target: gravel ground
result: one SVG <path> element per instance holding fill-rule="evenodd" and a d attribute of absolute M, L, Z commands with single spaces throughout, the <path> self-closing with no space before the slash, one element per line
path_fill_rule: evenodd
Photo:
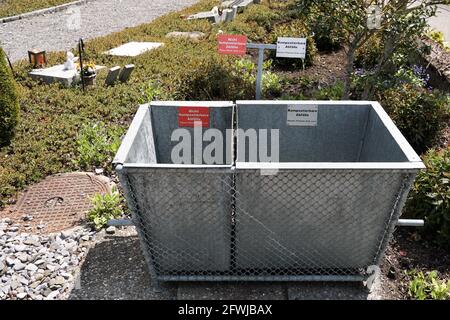
<path fill-rule="evenodd" d="M 67 50 L 75 47 L 79 38 L 88 39 L 104 35 L 153 20 L 157 17 L 193 4 L 197 0 L 96 0 L 80 6 L 75 6 L 63 11 L 6 23 L 0 25 L 0 42 L 11 60 L 16 61 L 23 58 L 27 58 L 27 50 L 34 48 L 38 48 L 50 51 L 56 51 Z"/>
<path fill-rule="evenodd" d="M 36 235 L 24 233 L 19 233 L 19 227 L 13 223 L 9 218 L 0 220 L 0 300 L 9 299 L 14 300 L 18 299 L 49 300 L 67 298 L 78 279 L 79 269 L 86 254 L 94 233 L 87 228 L 78 227 L 59 233 L 44 235 Z"/>

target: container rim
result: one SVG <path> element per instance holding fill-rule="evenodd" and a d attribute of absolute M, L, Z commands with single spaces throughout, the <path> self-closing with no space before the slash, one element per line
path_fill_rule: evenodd
<path fill-rule="evenodd" d="M 232 107 L 235 105 L 233 101 L 154 101 L 146 105 L 153 106 L 160 106 L 181 107 L 206 107 L 204 108 L 213 107 L 215 108 L 220 107 Z"/>
<path fill-rule="evenodd" d="M 380 104 L 376 101 L 362 101 L 341 100 L 337 101 L 325 100 L 318 101 L 314 100 L 239 100 L 236 103 L 237 108 L 253 105 L 276 105 L 282 107 L 290 104 L 299 105 L 317 104 L 318 105 L 330 105 L 340 107 L 344 107 L 349 105 L 360 106 L 370 106 L 380 119 L 387 130 L 403 152 L 408 161 L 402 162 L 310 162 L 280 163 L 253 163 L 236 161 L 236 169 L 254 169 L 258 168 L 265 169 L 343 169 L 347 168 L 362 169 L 424 169 L 425 167 L 419 156 L 414 150 L 406 139 L 393 122 Z"/>

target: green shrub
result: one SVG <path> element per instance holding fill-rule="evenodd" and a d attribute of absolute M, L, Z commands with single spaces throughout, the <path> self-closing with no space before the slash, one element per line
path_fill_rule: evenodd
<path fill-rule="evenodd" d="M 0 148 L 9 144 L 15 132 L 15 128 L 18 122 L 19 112 L 19 106 L 17 90 L 15 82 L 11 71 L 6 60 L 6 57 L 2 48 L 0 46 Z"/>
<path fill-rule="evenodd" d="M 358 68 L 370 69 L 376 66 L 379 60 L 382 55 L 383 47 L 383 43 L 381 35 L 375 35 L 371 37 L 366 43 L 356 50 L 355 55 L 354 61 L 354 65 Z"/>
<path fill-rule="evenodd" d="M 432 149 L 422 158 L 426 166 L 426 170 L 419 173 L 416 179 L 407 201 L 405 211 L 408 216 L 425 220 L 425 224 L 421 231 L 425 239 L 431 240 L 450 249 L 450 147 L 445 150 L 436 151 Z"/>
<path fill-rule="evenodd" d="M 99 194 L 95 195 L 92 199 L 93 208 L 88 212 L 87 216 L 89 221 L 93 223 L 95 229 L 99 230 L 105 226 L 109 220 L 119 218 L 123 212 L 119 193 L 114 189 L 110 194 L 108 193 L 103 195 Z"/>
<path fill-rule="evenodd" d="M 248 23 L 255 22 L 259 26 L 264 28 L 269 31 L 275 23 L 280 20 L 280 13 L 272 9 L 267 6 L 261 5 L 252 5 L 245 10 L 243 20 Z"/>
<path fill-rule="evenodd" d="M 313 93 L 313 98 L 316 100 L 340 100 L 342 96 L 344 89 L 344 82 L 342 81 L 337 81 L 334 85 L 327 87 L 321 89 Z"/>
<path fill-rule="evenodd" d="M 236 79 L 241 79 L 242 86 L 241 87 L 242 92 L 237 95 L 244 96 L 254 95 L 255 87 L 256 83 L 257 69 L 256 65 L 250 60 L 246 59 L 238 59 L 234 61 L 232 73 Z M 263 63 L 262 88 L 262 93 L 267 96 L 279 96 L 282 88 L 281 81 L 280 77 L 276 74 L 269 71 L 272 65 L 272 60 L 268 60 Z"/>
<path fill-rule="evenodd" d="M 332 18 L 328 16 L 321 14 L 317 12 L 312 12 L 305 18 L 309 20 L 308 21 L 314 34 L 314 39 L 318 50 L 321 51 L 329 52 L 337 50 L 341 47 L 341 43 L 343 43 L 346 36 L 344 28 L 342 28 L 339 22 Z"/>
<path fill-rule="evenodd" d="M 265 37 L 265 41 L 268 43 L 276 43 L 278 37 L 303 37 L 307 39 L 307 44 L 305 60 L 305 66 L 309 66 L 313 65 L 315 57 L 317 53 L 317 49 L 313 38 L 309 29 L 307 28 L 302 20 L 297 19 L 286 23 L 281 23 L 274 26 L 270 34 Z M 276 53 L 273 51 L 271 51 L 270 56 L 274 61 L 276 63 L 282 65 L 300 67 L 302 66 L 302 60 L 300 59 L 276 58 Z"/>
<path fill-rule="evenodd" d="M 108 130 L 102 122 L 98 122 L 93 124 L 89 123 L 82 126 L 76 142 L 77 144 L 78 158 L 74 162 L 82 169 L 92 169 L 92 167 L 107 166 L 107 162 L 111 162 L 120 145 L 120 138 L 123 132 L 123 129 L 112 129 Z"/>
<path fill-rule="evenodd" d="M 437 271 L 432 271 L 425 274 L 421 271 L 413 270 L 407 273 L 407 275 L 413 278 L 409 281 L 408 292 L 411 298 L 418 300 L 446 300 L 450 299 L 450 280 L 445 281 L 439 279 Z"/>
<path fill-rule="evenodd" d="M 442 130 L 446 125 L 449 115 L 449 106 L 447 97 L 436 91 L 432 93 L 426 89 L 409 84 L 404 84 L 399 87 L 383 90 L 377 93 L 378 99 L 403 134 L 415 150 L 420 154 L 424 152 L 429 148 L 434 146 Z"/>

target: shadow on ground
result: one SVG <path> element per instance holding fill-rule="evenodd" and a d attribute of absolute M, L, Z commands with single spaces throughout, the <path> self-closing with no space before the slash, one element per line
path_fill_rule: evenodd
<path fill-rule="evenodd" d="M 158 292 L 152 285 L 145 261 L 141 252 L 139 240 L 136 236 L 107 236 L 90 248 L 80 273 L 80 280 L 70 294 L 69 299 L 175 299 L 185 300 L 196 299 L 228 299 L 235 300 L 240 299 L 273 300 L 303 299 L 371 299 L 368 291 L 362 283 L 340 282 L 238 282 L 191 282 L 169 283 L 162 284 Z"/>

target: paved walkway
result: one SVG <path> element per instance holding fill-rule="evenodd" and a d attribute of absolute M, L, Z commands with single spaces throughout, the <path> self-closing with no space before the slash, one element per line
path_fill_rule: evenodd
<path fill-rule="evenodd" d="M 441 5 L 437 7 L 439 8 L 438 9 L 435 17 L 430 18 L 429 21 L 431 27 L 440 31 L 443 32 L 445 41 L 450 41 L 450 6 L 448 5 Z"/>
<path fill-rule="evenodd" d="M 84 5 L 71 7 L 64 11 L 37 16 L 0 25 L 0 43 L 6 51 L 12 62 L 27 57 L 27 49 L 38 48 L 50 51 L 56 51 L 67 50 L 75 47 L 79 38 L 88 39 L 104 35 L 153 20 L 157 17 L 193 4 L 197 0 L 94 0 Z"/>

